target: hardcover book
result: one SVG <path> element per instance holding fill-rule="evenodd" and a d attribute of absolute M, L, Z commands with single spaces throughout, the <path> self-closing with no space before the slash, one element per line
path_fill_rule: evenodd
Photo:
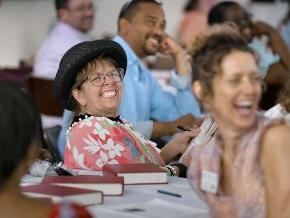
<path fill-rule="evenodd" d="M 154 165 L 147 163 L 137 163 L 133 164 L 108 164 L 103 166 L 103 174 L 106 176 L 112 175 L 116 176 L 120 176 L 124 177 L 124 184 L 158 184 L 167 183 L 167 172 L 166 170 Z"/>
<path fill-rule="evenodd" d="M 103 193 L 100 191 L 85 189 L 69 187 L 64 187 L 55 185 L 47 184 L 37 184 L 39 185 L 35 185 L 23 186 L 21 187 L 22 193 L 30 197 L 41 198 L 49 198 L 54 202 L 56 203 L 64 200 L 67 201 L 74 202 L 83 205 L 103 204 Z"/>
<path fill-rule="evenodd" d="M 80 175 L 76 176 L 45 176 L 42 181 L 42 184 L 51 184 L 61 186 L 78 188 L 95 190 L 102 191 L 104 195 L 110 195 L 112 196 L 117 195 L 121 195 L 123 194 L 124 186 L 124 178 L 122 177 L 109 176 L 105 177 L 104 176 L 84 175 Z"/>

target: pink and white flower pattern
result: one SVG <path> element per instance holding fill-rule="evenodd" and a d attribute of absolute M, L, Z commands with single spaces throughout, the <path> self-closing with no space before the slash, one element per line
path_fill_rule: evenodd
<path fill-rule="evenodd" d="M 146 161 L 161 165 L 165 165 L 157 150 L 152 142 L 143 138 L 140 141 L 140 136 L 132 129 L 131 129 L 127 123 L 122 124 L 103 117 L 94 117 L 92 116 L 73 124 L 73 125 L 69 132 L 67 140 L 67 144 L 64 161 L 66 166 L 72 168 L 81 168 L 86 169 L 101 170 L 104 164 L 133 163 L 142 162 Z"/>

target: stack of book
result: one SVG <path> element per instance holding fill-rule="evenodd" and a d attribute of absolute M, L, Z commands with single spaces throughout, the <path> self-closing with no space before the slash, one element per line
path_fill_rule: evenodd
<path fill-rule="evenodd" d="M 45 176 L 42 181 L 42 184 L 49 184 L 56 185 L 64 187 L 69 187 L 94 190 L 102 191 L 104 195 L 108 195 L 113 196 L 117 195 L 119 196 L 123 194 L 124 186 L 124 178 L 122 177 L 110 176 L 105 176 L 83 175 L 80 175 L 76 176 Z"/>
<path fill-rule="evenodd" d="M 103 196 L 118 196 L 123 195 L 124 189 L 124 184 L 162 184 L 167 183 L 167 171 L 157 166 L 146 163 L 140 163 L 136 164 L 108 164 L 103 167 L 103 176 L 97 175 L 88 175 L 66 176 L 45 176 L 40 184 L 37 185 L 21 186 L 22 192 L 26 195 L 37 198 L 49 198 L 54 202 L 58 202 L 64 200 L 75 202 L 82 205 L 101 204 L 103 203 Z"/>

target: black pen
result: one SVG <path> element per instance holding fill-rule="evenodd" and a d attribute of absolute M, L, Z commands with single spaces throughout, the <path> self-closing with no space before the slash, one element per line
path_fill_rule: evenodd
<path fill-rule="evenodd" d="M 174 193 L 168 191 L 162 190 L 157 190 L 158 193 L 164 194 L 176 197 L 182 197 L 180 194 Z"/>
<path fill-rule="evenodd" d="M 175 126 L 180 130 L 185 131 L 191 131 L 191 130 L 182 126 L 178 125 Z"/>

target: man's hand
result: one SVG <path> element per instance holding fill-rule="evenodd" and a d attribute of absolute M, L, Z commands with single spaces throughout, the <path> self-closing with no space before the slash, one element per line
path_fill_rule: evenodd
<path fill-rule="evenodd" d="M 289 71 L 290 67 L 290 56 L 287 45 L 286 44 L 277 30 L 270 25 L 266 23 L 259 21 L 257 22 L 252 24 L 252 30 L 253 36 L 259 36 L 257 37 L 264 35 L 268 36 L 269 41 L 268 43 L 274 53 L 279 55 L 281 59 L 282 66 L 284 67 L 286 71 Z"/>
<path fill-rule="evenodd" d="M 174 126 L 179 125 L 190 129 L 191 128 L 195 128 L 200 126 L 204 119 L 205 118 L 196 118 L 191 115 L 192 114 L 189 114 L 185 115 L 174 121 L 172 122 L 174 122 Z"/>
<path fill-rule="evenodd" d="M 191 70 L 191 58 L 189 54 L 187 53 L 185 49 L 183 49 L 181 45 L 180 45 L 173 39 L 168 35 L 163 36 L 163 40 L 159 49 L 159 52 L 165 55 L 170 55 L 173 59 L 175 63 L 177 72 L 181 75 L 183 75 L 185 76 L 190 74 Z"/>
<path fill-rule="evenodd" d="M 193 128 L 200 126 L 203 120 L 202 118 L 194 118 L 191 114 L 187 114 L 173 121 L 162 122 L 160 121 L 154 121 L 153 126 L 152 138 L 158 137 L 166 135 L 171 135 L 176 133 L 179 131 L 176 126 L 179 125 L 190 129 Z"/>
<path fill-rule="evenodd" d="M 277 31 L 271 26 L 268 24 L 264 22 L 259 21 L 252 24 L 252 33 L 254 36 L 258 36 L 267 35 L 269 37 L 271 37 L 272 34 L 276 34 Z"/>

